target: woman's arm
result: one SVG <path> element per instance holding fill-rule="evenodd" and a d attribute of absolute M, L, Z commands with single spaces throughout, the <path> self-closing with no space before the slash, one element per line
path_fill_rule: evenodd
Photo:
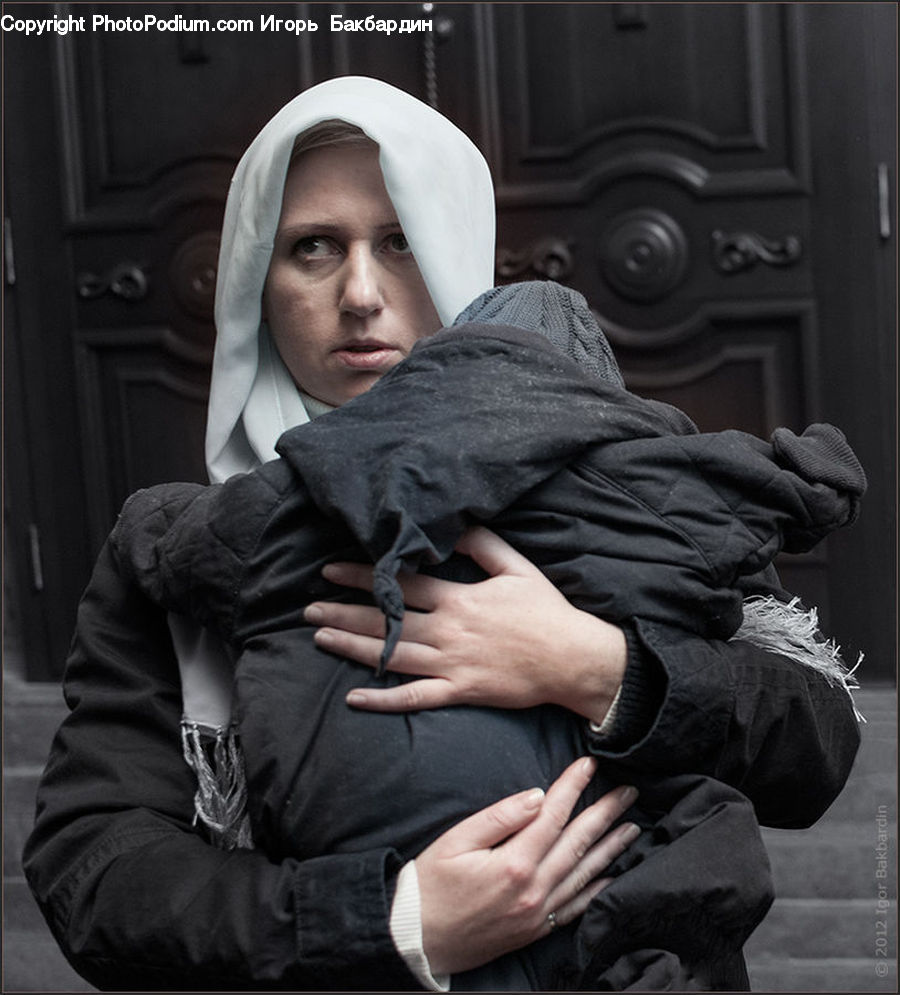
<path fill-rule="evenodd" d="M 394 948 L 387 926 L 393 883 L 401 861 L 391 850 L 273 865 L 262 852 L 216 850 L 191 825 L 195 784 L 180 750 L 181 693 L 164 615 L 123 582 L 109 545 L 102 552 L 79 610 L 78 626 L 64 684 L 71 713 L 57 735 L 39 791 L 37 819 L 23 856 L 27 877 L 52 930 L 69 960 L 94 986 L 113 989 L 303 987 L 364 987 L 374 972 L 390 986 L 416 987 L 412 977 Z M 342 961 L 334 957 L 335 936 L 347 954 Z"/>
<path fill-rule="evenodd" d="M 58 733 L 39 791 L 36 825 L 26 845 L 24 864 L 30 885 L 58 942 L 74 967 L 95 986 L 108 989 L 368 989 L 374 984 L 399 990 L 418 987 L 391 939 L 389 918 L 400 858 L 390 849 L 273 864 L 258 851 L 214 849 L 191 824 L 195 785 L 180 750 L 181 692 L 164 613 L 124 581 L 111 545 L 104 547 L 82 604 L 64 686 L 71 713 Z M 557 840 L 549 852 L 531 851 L 531 874 L 515 878 L 514 893 L 573 907 L 593 893 L 579 870 L 591 877 L 625 845 L 621 828 L 608 835 L 602 853 L 592 846 L 627 806 L 609 797 L 564 828 L 567 816 L 558 805 L 530 804 L 525 793 L 477 814 L 474 826 L 459 825 L 437 840 L 463 854 L 483 851 L 486 827 L 506 826 L 514 845 L 522 827 L 540 825 L 541 839 Z M 517 847 L 495 847 L 491 866 L 468 862 L 441 865 L 443 878 L 436 878 L 427 865 L 420 871 L 427 952 L 439 951 L 441 968 L 459 969 L 447 941 L 459 932 L 462 914 L 498 921 L 510 908 L 510 869 L 523 866 Z M 481 952 L 488 960 L 515 946 L 533 906 L 513 903 L 519 912 Z M 471 908 L 455 910 L 431 899 L 433 879 L 470 897 Z"/>
<path fill-rule="evenodd" d="M 786 828 L 804 828 L 818 820 L 843 789 L 861 740 L 853 703 L 848 691 L 810 666 L 735 638 L 727 642 L 709 641 L 639 619 L 626 630 L 630 661 L 617 707 L 616 727 L 609 736 L 593 735 L 592 751 L 602 758 L 624 764 L 627 768 L 676 773 L 705 772 L 742 790 L 753 802 L 761 824 Z"/>
<path fill-rule="evenodd" d="M 592 720 L 596 729 L 620 687 L 613 730 L 593 733 L 592 749 L 599 757 L 649 772 L 710 774 L 739 788 L 754 802 L 760 821 L 773 826 L 803 827 L 817 820 L 842 789 L 860 741 L 852 703 L 846 691 L 812 668 L 737 640 L 726 642 L 707 641 L 661 625 L 638 622 L 618 628 L 573 608 L 534 566 L 494 534 L 477 527 L 468 533 L 463 547 L 491 576 L 477 584 L 457 584 L 417 575 L 404 581 L 404 592 L 413 608 L 404 619 L 404 637 L 392 658 L 391 669 L 424 677 L 389 689 L 350 693 L 355 707 L 398 711 L 465 703 L 518 708 L 553 701 Z M 322 647 L 374 667 L 380 658 L 383 628 L 377 609 L 320 602 L 307 608 L 307 619 L 325 627 L 316 637 Z M 371 569 L 354 563 L 328 567 L 331 581 L 369 589 Z"/>

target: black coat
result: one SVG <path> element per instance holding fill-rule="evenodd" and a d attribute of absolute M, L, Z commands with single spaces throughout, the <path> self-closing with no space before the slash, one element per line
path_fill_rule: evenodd
<path fill-rule="evenodd" d="M 71 713 L 56 736 L 38 794 L 37 821 L 25 848 L 24 864 L 29 883 L 58 942 L 75 969 L 97 988 L 119 990 L 404 990 L 418 987 L 391 942 L 388 920 L 400 855 L 390 846 L 313 858 L 273 860 L 260 850 L 223 852 L 209 845 L 193 822 L 194 776 L 182 760 L 180 743 L 181 689 L 165 616 L 126 575 L 114 542 L 102 550 L 82 602 L 63 687 Z M 629 661 L 619 719 L 627 727 L 615 743 L 589 736 L 592 753 L 622 770 L 622 780 L 692 772 L 740 786 L 765 824 L 801 828 L 817 820 L 843 787 L 859 744 L 858 730 L 848 696 L 813 670 L 741 642 L 709 642 L 639 619 L 630 630 Z M 639 955 L 648 970 L 669 971 L 677 954 Z"/>
<path fill-rule="evenodd" d="M 152 598 L 216 627 L 243 651 L 237 667 L 239 719 L 247 757 L 256 837 L 272 857 L 321 856 L 391 845 L 407 859 L 468 813 L 527 784 L 547 784 L 585 748 L 583 724 L 556 708 L 519 712 L 458 708 L 401 716 L 351 713 L 342 702 L 347 689 L 377 678 L 318 651 L 298 617 L 302 603 L 338 594 L 319 579 L 320 566 L 331 559 L 359 557 L 358 538 L 381 564 L 382 600 L 399 620 L 393 578 L 399 563 L 447 557 L 467 517 L 485 518 L 547 572 L 574 603 L 619 622 L 632 615 L 717 637 L 729 637 L 740 623 L 741 577 L 763 568 L 779 548 L 804 549 L 853 516 L 865 481 L 842 436 L 826 427 L 801 438 L 782 432 L 771 446 L 736 432 L 701 437 L 679 413 L 590 380 L 536 338 L 513 330 L 467 328 L 436 336 L 362 399 L 315 423 L 287 433 L 278 446 L 285 459 L 216 489 L 174 485 L 141 493 L 128 504 L 113 539 Z M 651 829 L 617 864 L 624 874 L 596 900 L 580 927 L 454 981 L 457 988 L 594 988 L 655 972 L 677 986 L 737 989 L 747 983 L 738 951 L 770 901 L 767 865 L 750 805 L 742 796 L 709 777 L 662 777 L 608 763 L 597 777 L 593 797 L 624 779 L 640 782 L 643 797 L 632 817 Z"/>

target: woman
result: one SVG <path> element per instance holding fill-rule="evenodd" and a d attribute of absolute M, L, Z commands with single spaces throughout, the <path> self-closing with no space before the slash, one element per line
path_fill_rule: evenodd
<path fill-rule="evenodd" d="M 164 618 L 123 581 L 111 549 L 105 549 L 83 603 L 65 685 L 72 713 L 59 734 L 41 790 L 38 821 L 26 852 L 27 875 L 72 964 L 94 983 L 106 987 L 337 988 L 410 987 L 419 979 L 484 963 L 549 931 L 554 921 L 577 916 L 593 895 L 567 851 L 589 849 L 591 879 L 622 844 L 617 838 L 588 849 L 625 807 L 622 797 L 602 803 L 559 832 L 591 770 L 572 768 L 539 805 L 526 792 L 450 830 L 410 865 L 419 879 L 424 950 L 401 956 L 391 934 L 391 909 L 400 861 L 392 848 L 273 863 L 257 852 L 213 850 L 190 825 L 194 785 L 174 746 L 183 704 L 190 710 L 194 667 L 215 666 L 216 651 L 174 627 L 180 673 Z M 218 345 L 213 374 L 207 454 L 212 479 L 221 479 L 271 458 L 277 436 L 318 406 L 346 401 L 397 362 L 416 337 L 448 321 L 491 282 L 493 214 L 488 171 L 472 146 L 447 122 L 411 98 L 375 81 L 342 79 L 315 88 L 288 105 L 259 136 L 237 172 L 226 216 L 217 300 Z M 621 684 L 616 720 L 593 734 L 597 754 L 658 771 L 707 773 L 741 785 L 765 821 L 799 825 L 817 818 L 844 783 L 858 738 L 846 695 L 810 670 L 741 644 L 674 639 L 663 627 L 612 627 L 570 607 L 545 580 L 502 547 L 475 539 L 467 547 L 493 575 L 450 608 L 444 587 L 431 621 L 463 616 L 474 621 L 475 641 L 453 640 L 467 674 L 467 700 L 491 706 L 553 701 L 601 723 Z M 350 234 L 314 227 L 275 237 L 294 137 L 322 120 L 356 123 L 378 142 L 385 187 L 396 214 Z M 289 311 L 277 289 L 279 272 L 288 275 L 291 244 L 315 259 L 337 237 L 340 296 L 320 298 L 315 314 L 327 316 L 311 357 L 290 355 L 294 319 L 311 329 L 308 317 Z M 376 275 L 403 254 L 407 238 L 428 294 L 407 293 L 401 310 Z M 220 725 L 223 711 L 204 701 L 212 725 Z M 793 773 L 805 768 L 821 772 L 813 785 Z M 321 372 L 310 384 L 293 368 Z M 269 276 L 262 315 L 258 289 Z"/>

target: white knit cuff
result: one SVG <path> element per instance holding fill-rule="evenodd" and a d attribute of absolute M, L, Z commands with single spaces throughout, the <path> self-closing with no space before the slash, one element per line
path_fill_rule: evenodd
<path fill-rule="evenodd" d="M 410 970 L 427 991 L 446 992 L 450 990 L 450 975 L 433 976 L 423 947 L 420 896 L 415 861 L 408 861 L 399 873 L 390 919 L 390 931 L 394 944 Z"/>
<path fill-rule="evenodd" d="M 620 696 L 622 691 L 621 684 L 603 720 L 599 723 L 592 721 L 590 723 L 590 728 L 591 732 L 603 735 L 608 735 L 612 730 L 615 723 L 615 719 Z"/>

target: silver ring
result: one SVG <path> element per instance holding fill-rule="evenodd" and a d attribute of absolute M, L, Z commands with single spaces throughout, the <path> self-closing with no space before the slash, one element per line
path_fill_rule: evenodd
<path fill-rule="evenodd" d="M 555 912 L 550 912 L 547 917 L 547 919 L 550 928 L 550 932 L 555 931 L 559 926 Z"/>

